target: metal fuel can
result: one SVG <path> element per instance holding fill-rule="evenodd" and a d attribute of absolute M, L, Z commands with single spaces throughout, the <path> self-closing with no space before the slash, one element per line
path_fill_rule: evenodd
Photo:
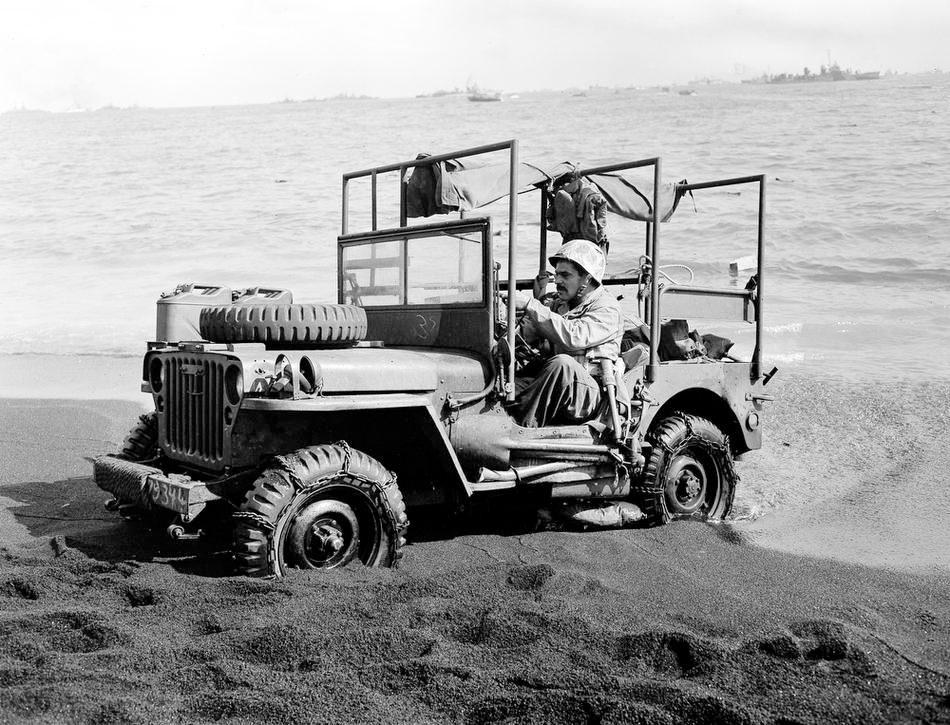
<path fill-rule="evenodd" d="M 184 283 L 178 285 L 173 292 L 164 292 L 157 301 L 156 330 L 156 340 L 171 343 L 185 341 L 198 341 L 202 339 L 199 326 L 201 308 L 232 304 L 233 297 L 231 287 Z"/>

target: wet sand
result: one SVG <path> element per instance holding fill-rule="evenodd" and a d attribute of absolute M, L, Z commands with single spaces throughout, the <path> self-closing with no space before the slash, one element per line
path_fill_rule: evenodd
<path fill-rule="evenodd" d="M 744 480 L 738 489 L 736 513 L 741 518 L 744 505 L 763 515 L 751 522 L 739 521 L 733 525 L 748 540 L 785 551 L 916 572 L 950 572 L 950 420 L 950 380 L 883 385 L 848 381 L 824 381 L 800 375 L 789 375 L 776 386 L 778 399 L 768 410 L 763 451 L 750 453 L 739 469 Z"/>
<path fill-rule="evenodd" d="M 946 515 L 931 513 L 932 498 L 913 502 L 914 491 L 929 493 L 926 480 L 946 482 L 942 442 L 913 439 L 919 455 L 900 460 L 891 445 L 936 425 L 911 393 L 873 398 L 831 385 L 797 403 L 807 381 L 788 379 L 768 424 L 769 445 L 742 464 L 743 508 L 775 506 L 776 513 L 727 525 L 680 522 L 663 528 L 589 532 L 535 530 L 532 516 L 412 541 L 399 569 L 297 573 L 278 582 L 229 577 L 227 553 L 208 546 L 197 552 L 148 538 L 104 510 L 86 458 L 114 449 L 142 407 L 134 402 L 0 399 L 0 722 L 426 722 L 663 723 L 950 722 L 950 566 L 941 544 Z M 922 556 L 887 557 L 907 531 L 922 549 Z M 856 518 L 874 511 L 896 490 L 900 504 L 864 524 Z M 826 441 L 823 433 L 851 425 L 848 436 Z M 897 407 L 902 425 L 881 428 Z M 791 482 L 813 478 L 823 484 L 796 488 Z"/>

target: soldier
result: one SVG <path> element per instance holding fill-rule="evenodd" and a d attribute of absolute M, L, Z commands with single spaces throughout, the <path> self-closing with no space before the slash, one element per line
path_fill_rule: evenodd
<path fill-rule="evenodd" d="M 564 244 L 549 260 L 554 268 L 556 297 L 547 305 L 523 292 L 516 293 L 514 300 L 517 309 L 524 311 L 519 333 L 528 345 L 542 343 L 544 362 L 537 375 L 520 376 L 516 381 L 517 397 L 512 410 L 523 426 L 535 427 L 553 424 L 573 424 L 590 420 L 597 412 L 601 396 L 599 359 L 618 360 L 623 332 L 623 314 L 617 300 L 601 286 L 606 264 L 603 251 L 591 241 L 577 239 Z"/>

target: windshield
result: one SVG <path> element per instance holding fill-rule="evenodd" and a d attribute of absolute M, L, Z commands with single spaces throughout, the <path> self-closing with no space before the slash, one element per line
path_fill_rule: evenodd
<path fill-rule="evenodd" d="M 479 304 L 483 302 L 482 254 L 483 234 L 479 229 L 468 232 L 431 232 L 425 236 L 410 236 L 382 241 L 356 242 L 343 246 L 341 271 L 344 302 L 363 306 L 454 305 Z"/>

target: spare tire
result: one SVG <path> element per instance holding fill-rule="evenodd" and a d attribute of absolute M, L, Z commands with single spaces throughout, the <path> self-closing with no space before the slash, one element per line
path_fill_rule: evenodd
<path fill-rule="evenodd" d="M 284 345 L 307 344 L 339 345 L 353 344 L 365 338 L 367 327 L 366 310 L 354 305 L 330 304 L 286 304 L 252 304 L 205 307 L 200 311 L 199 330 L 203 338 L 212 342 L 252 342 L 275 343 Z"/>

